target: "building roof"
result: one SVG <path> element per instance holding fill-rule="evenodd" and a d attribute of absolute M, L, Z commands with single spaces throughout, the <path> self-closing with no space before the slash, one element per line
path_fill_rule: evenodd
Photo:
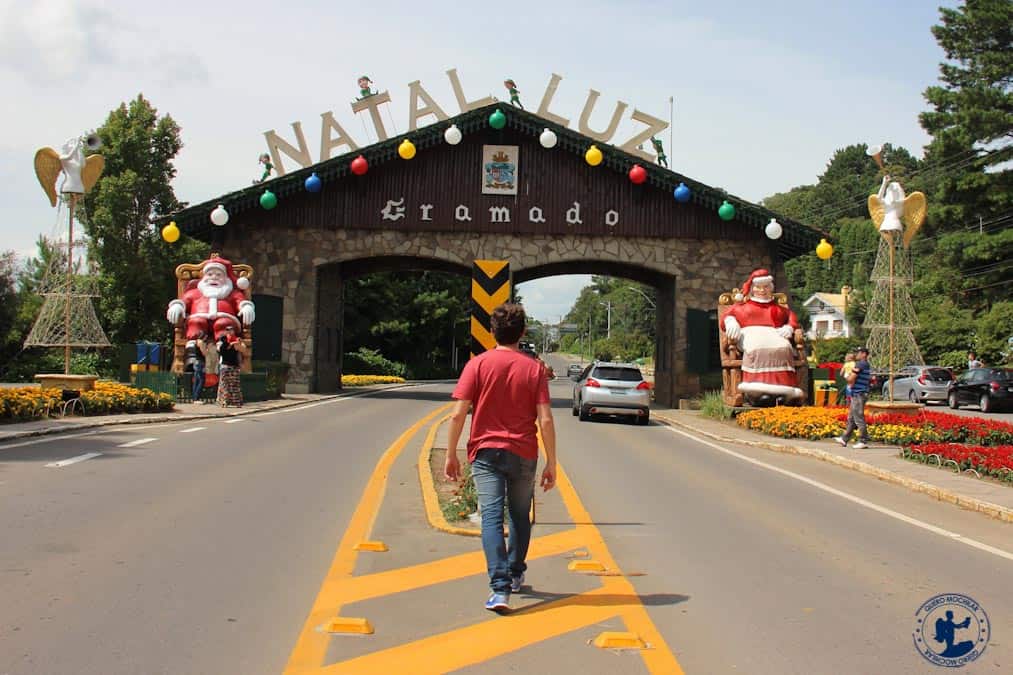
<path fill-rule="evenodd" d="M 844 313 L 846 308 L 846 296 L 842 293 L 830 293 L 816 292 L 802 304 L 808 306 L 816 299 L 824 305 L 830 306 Z"/>
<path fill-rule="evenodd" d="M 465 134 L 488 128 L 490 115 L 497 107 L 507 113 L 507 129 L 537 138 L 547 128 L 555 132 L 558 138 L 557 149 L 579 156 L 581 162 L 590 144 L 596 144 L 605 156 L 601 166 L 625 177 L 633 164 L 639 164 L 648 171 L 646 184 L 670 194 L 682 182 L 692 191 L 691 202 L 715 210 L 726 200 L 735 206 L 735 220 L 762 231 L 773 217 L 782 225 L 783 233 L 777 243 L 777 253 L 784 260 L 813 251 L 820 238 L 830 235 L 813 227 L 783 216 L 764 207 L 650 162 L 531 113 L 503 103 L 496 103 L 464 113 L 405 134 L 399 134 L 388 139 L 269 180 L 212 198 L 200 203 L 154 219 L 160 227 L 173 219 L 182 232 L 203 239 L 211 238 L 209 214 L 220 203 L 231 216 L 260 207 L 259 199 L 265 189 L 270 189 L 278 198 L 304 191 L 304 180 L 314 173 L 325 183 L 351 176 L 349 162 L 361 153 L 372 167 L 391 161 L 399 161 L 397 148 L 405 138 L 409 138 L 420 152 L 429 147 L 445 143 L 443 132 L 453 123 Z"/>

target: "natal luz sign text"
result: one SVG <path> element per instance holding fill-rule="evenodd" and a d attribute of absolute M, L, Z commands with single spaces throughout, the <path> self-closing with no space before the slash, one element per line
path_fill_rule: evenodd
<path fill-rule="evenodd" d="M 286 174 L 282 158 L 282 153 L 302 167 L 311 166 L 314 162 L 300 122 L 293 122 L 291 126 L 295 137 L 295 145 L 280 137 L 273 129 L 264 133 L 278 176 Z M 320 139 L 317 163 L 331 158 L 335 149 L 346 146 L 349 152 L 360 149 L 358 143 L 335 119 L 332 111 L 321 113 Z M 421 119 L 431 116 L 438 121 L 445 121 L 450 117 L 423 86 L 419 80 L 409 83 L 408 131 L 415 131 Z M 617 102 L 607 127 L 603 130 L 594 130 L 589 126 L 590 118 L 601 92 L 590 89 L 578 122 L 578 132 L 603 143 L 610 143 L 629 105 L 622 101 Z M 656 158 L 639 147 L 669 127 L 668 123 L 634 108 L 628 118 L 641 123 L 646 127 L 617 147 L 621 150 L 652 162 Z M 390 138 L 380 113 L 380 106 L 391 102 L 389 91 L 383 91 L 365 97 L 350 104 L 353 114 L 368 113 L 378 139 L 382 141 Z M 536 115 L 564 127 L 569 127 L 570 120 L 549 110 L 562 77 L 553 73 L 543 95 Z M 446 72 L 461 113 L 496 103 L 496 98 L 488 97 L 468 101 L 455 68 Z"/>

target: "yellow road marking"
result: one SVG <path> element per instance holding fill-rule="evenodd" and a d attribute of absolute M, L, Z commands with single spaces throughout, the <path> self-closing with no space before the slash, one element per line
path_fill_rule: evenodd
<path fill-rule="evenodd" d="M 607 619 L 619 613 L 618 608 L 610 602 L 600 602 L 608 592 L 603 588 L 443 633 L 327 666 L 320 672 L 327 673 L 411 673 L 419 675 L 426 673 L 447 673 L 481 662 Z M 640 602 L 634 597 L 631 602 Z"/>
<path fill-rule="evenodd" d="M 325 579 L 336 579 L 352 576 L 358 553 L 354 548 L 355 544 L 368 538 L 384 496 L 388 474 L 393 463 L 408 442 L 417 432 L 434 418 L 447 411 L 453 404 L 449 403 L 438 408 L 418 421 L 402 434 L 383 454 L 366 485 L 361 498 L 335 554 Z M 315 628 L 336 615 L 341 603 L 331 590 L 332 586 L 325 583 L 316 599 L 288 661 L 285 673 L 296 673 L 319 668 L 323 662 L 329 640 L 329 635 L 318 632 Z"/>
<path fill-rule="evenodd" d="M 486 568 L 481 550 L 407 567 L 352 578 L 357 554 L 353 544 L 368 537 L 383 499 L 387 475 L 399 453 L 420 428 L 448 409 L 451 403 L 434 411 L 408 429 L 386 451 L 371 476 L 289 660 L 285 673 L 324 672 L 385 672 L 442 673 L 475 664 L 619 615 L 628 630 L 641 636 L 652 648 L 639 652 L 650 673 L 684 673 L 653 622 L 632 584 L 623 576 L 602 577 L 602 587 L 553 602 L 537 604 L 503 617 L 428 637 L 323 667 L 329 637 L 315 628 L 339 613 L 343 605 L 481 574 Z M 557 486 L 572 521 L 577 523 L 573 529 L 532 539 L 528 560 L 576 550 L 602 563 L 607 569 L 620 572 L 601 534 L 581 502 L 562 465 L 557 463 Z M 432 425 L 422 449 L 430 447 L 444 417 Z M 423 493 L 428 491 L 423 478 Z"/>
<path fill-rule="evenodd" d="M 485 573 L 486 565 L 483 551 L 479 550 L 416 565 L 366 575 L 328 580 L 324 585 L 329 594 L 339 595 L 342 605 L 420 588 Z M 582 536 L 576 530 L 573 529 L 532 539 L 527 560 L 533 560 L 546 557 L 560 555 L 583 543 Z"/>

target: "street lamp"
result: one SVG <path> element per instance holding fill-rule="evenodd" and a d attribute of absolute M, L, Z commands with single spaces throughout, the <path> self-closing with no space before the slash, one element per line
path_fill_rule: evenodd
<path fill-rule="evenodd" d="M 600 306 L 605 306 L 607 309 L 607 338 L 611 338 L 611 300 L 608 300 L 604 302 L 599 302 Z"/>
<path fill-rule="evenodd" d="M 653 299 L 643 291 L 637 287 L 631 286 L 624 286 L 623 289 L 628 289 L 633 290 L 638 293 L 645 298 L 650 305 L 652 309 L 656 309 L 656 305 Z"/>

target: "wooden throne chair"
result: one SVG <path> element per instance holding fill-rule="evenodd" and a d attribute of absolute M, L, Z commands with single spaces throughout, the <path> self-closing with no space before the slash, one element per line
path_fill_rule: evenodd
<path fill-rule="evenodd" d="M 176 269 L 177 287 L 177 298 L 182 298 L 185 292 L 196 285 L 201 278 L 203 273 L 204 262 L 195 264 L 189 263 L 180 264 Z M 185 319 L 173 327 L 173 353 L 172 372 L 180 373 L 184 371 L 185 350 L 187 341 L 185 335 L 186 329 Z M 252 372 L 252 347 L 253 343 L 250 327 L 244 324 L 240 338 L 246 346 L 246 356 L 241 359 L 240 372 Z M 252 267 L 246 264 L 233 264 L 233 269 L 237 278 L 246 278 L 252 282 L 246 289 L 240 289 L 247 300 L 252 300 L 252 283 L 254 274 Z"/>
<path fill-rule="evenodd" d="M 744 394 L 737 389 L 742 380 L 742 353 L 737 342 L 730 340 L 723 329 L 725 316 L 732 306 L 745 300 L 736 301 L 734 297 L 742 291 L 735 290 L 721 294 L 718 299 L 719 347 L 722 369 L 723 399 L 725 404 L 732 407 L 741 407 L 746 403 Z M 795 352 L 792 364 L 795 368 L 798 387 L 807 394 L 801 399 L 795 402 L 799 406 L 807 403 L 809 371 L 806 355 L 804 331 L 796 329 L 792 340 Z M 783 307 L 788 308 L 787 296 L 783 293 L 773 293 L 774 301 Z"/>

